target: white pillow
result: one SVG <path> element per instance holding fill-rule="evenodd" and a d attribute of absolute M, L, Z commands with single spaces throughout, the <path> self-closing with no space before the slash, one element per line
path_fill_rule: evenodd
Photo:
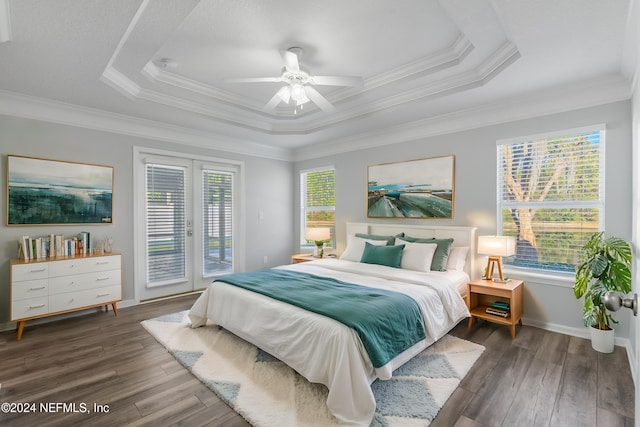
<path fill-rule="evenodd" d="M 396 245 L 403 244 L 405 245 L 402 255 L 400 267 L 403 269 L 426 272 L 431 271 L 431 265 L 434 254 L 437 248 L 437 243 L 418 243 L 410 242 L 396 238 L 395 243 Z"/>
<path fill-rule="evenodd" d="M 387 244 L 387 240 L 380 240 L 366 239 L 354 236 L 348 236 L 347 245 L 345 250 L 340 257 L 341 260 L 345 260 L 349 261 L 360 262 L 365 248 L 365 243 L 367 242 L 373 245 L 379 246 L 383 246 Z"/>
<path fill-rule="evenodd" d="M 464 271 L 464 267 L 466 263 L 466 259 L 469 251 L 469 247 L 452 247 L 447 261 L 447 269 L 449 270 Z"/>

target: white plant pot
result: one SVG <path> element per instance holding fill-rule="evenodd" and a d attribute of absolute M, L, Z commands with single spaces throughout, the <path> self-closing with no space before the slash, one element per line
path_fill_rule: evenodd
<path fill-rule="evenodd" d="M 615 329 L 607 330 L 601 330 L 593 327 L 589 327 L 590 331 L 592 347 L 596 351 L 604 353 L 611 353 L 614 351 L 615 339 Z"/>

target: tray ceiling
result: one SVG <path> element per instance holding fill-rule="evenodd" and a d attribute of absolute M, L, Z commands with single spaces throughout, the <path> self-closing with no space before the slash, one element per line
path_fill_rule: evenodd
<path fill-rule="evenodd" d="M 506 0 L 405 0 L 395 3 L 384 0 L 317 1 L 247 0 L 0 0 L 0 113 L 29 116 L 25 111 L 39 111 L 54 121 L 73 121 L 72 112 L 85 121 L 92 117 L 119 121 L 120 127 L 152 137 L 154 127 L 202 145 L 261 155 L 304 158 L 326 153 L 383 144 L 466 127 L 628 98 L 633 70 L 629 66 L 631 24 L 627 21 L 629 1 L 571 0 L 514 1 Z M 301 66 L 313 75 L 362 76 L 363 87 L 314 86 L 336 109 L 329 114 L 308 103 L 301 109 L 282 103 L 272 112 L 263 108 L 284 83 L 227 83 L 225 78 L 280 77 L 283 65 L 279 51 L 295 46 L 302 48 Z M 58 111 L 69 110 L 67 119 Z"/>

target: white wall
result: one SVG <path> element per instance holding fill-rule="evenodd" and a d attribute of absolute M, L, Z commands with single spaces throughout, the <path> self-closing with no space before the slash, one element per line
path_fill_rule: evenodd
<path fill-rule="evenodd" d="M 293 184 L 292 167 L 290 162 L 227 153 L 161 142 L 117 134 L 0 115 L 0 174 L 3 178 L 0 193 L 2 221 L 0 239 L 0 326 L 9 320 L 9 259 L 17 256 L 17 240 L 21 235 L 39 236 L 53 233 L 72 236 L 81 231 L 90 231 L 97 239 L 109 234 L 114 238 L 114 251 L 123 253 L 123 300 L 134 300 L 133 247 L 133 147 L 138 146 L 243 161 L 245 165 L 245 210 L 246 216 L 243 225 L 246 237 L 246 270 L 253 270 L 288 263 L 293 250 L 292 241 Z M 29 156 L 114 166 L 113 224 L 86 226 L 6 226 L 6 154 Z M 263 263 L 264 256 L 268 257 L 268 264 Z M 259 211 L 263 211 L 263 220 L 259 216 Z"/>
<path fill-rule="evenodd" d="M 455 185 L 454 216 L 453 220 L 409 220 L 387 219 L 394 222 L 414 224 L 418 221 L 451 225 L 469 225 L 478 227 L 477 235 L 496 233 L 496 140 L 604 123 L 606 127 L 606 201 L 605 224 L 607 233 L 631 241 L 631 186 L 632 167 L 631 158 L 631 113 L 630 102 L 619 102 L 606 105 L 502 124 L 382 147 L 297 162 L 295 166 L 296 174 L 300 170 L 327 165 L 336 165 L 336 212 L 338 251 L 345 245 L 345 224 L 349 221 L 366 221 L 366 184 L 367 166 L 372 165 L 453 154 L 455 155 Z M 582 323 L 581 303 L 574 298 L 571 282 L 562 282 L 554 278 L 536 279 L 524 277 L 526 284 L 524 321 L 529 324 L 572 334 L 587 334 Z M 629 338 L 629 313 L 621 312 L 617 316 L 621 322 L 617 329 L 617 337 Z M 296 217 L 296 234 L 300 227 Z M 300 203 L 296 192 L 296 207 Z M 515 278 L 517 273 L 513 272 L 509 275 Z M 299 241 L 295 234 L 294 243 Z"/>

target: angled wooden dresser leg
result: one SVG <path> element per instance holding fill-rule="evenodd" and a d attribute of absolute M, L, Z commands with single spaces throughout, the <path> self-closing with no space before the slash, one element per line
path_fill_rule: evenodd
<path fill-rule="evenodd" d="M 17 326 L 17 339 L 18 341 L 21 340 L 24 328 L 24 325 L 25 321 L 18 321 Z"/>

